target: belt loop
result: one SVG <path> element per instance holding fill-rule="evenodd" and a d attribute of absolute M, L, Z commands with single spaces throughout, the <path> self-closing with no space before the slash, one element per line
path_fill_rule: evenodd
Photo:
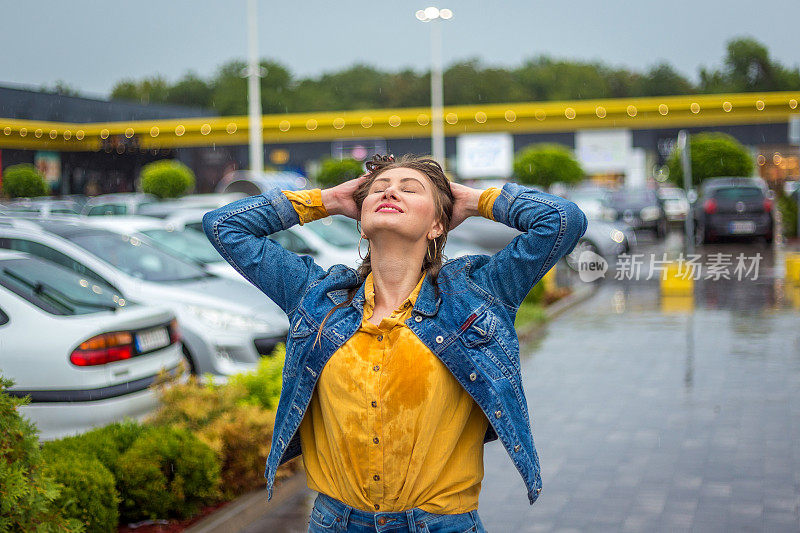
<path fill-rule="evenodd" d="M 409 533 L 418 533 L 416 526 L 415 509 L 410 509 L 405 511 L 408 523 L 408 529 Z"/>
<path fill-rule="evenodd" d="M 345 505 L 344 508 L 342 519 L 342 523 L 340 525 L 342 531 L 347 531 L 348 527 L 349 516 L 351 512 L 351 508 L 349 505 Z"/>

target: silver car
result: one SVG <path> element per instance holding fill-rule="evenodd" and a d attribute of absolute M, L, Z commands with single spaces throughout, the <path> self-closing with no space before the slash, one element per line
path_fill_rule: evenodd
<path fill-rule="evenodd" d="M 111 286 L 58 265 L 24 253 L 0 249 L 0 373 L 16 382 L 7 392 L 17 397 L 30 396 L 31 402 L 19 410 L 38 426 L 41 440 L 50 440 L 130 417 L 139 418 L 151 412 L 159 403 L 150 385 L 158 378 L 159 371 L 176 374 L 184 357 L 180 348 L 180 332 L 173 312 L 168 309 L 133 304 L 127 301 Z"/>
<path fill-rule="evenodd" d="M 288 331 L 288 318 L 282 310 L 258 290 L 244 283 L 213 275 L 198 265 L 165 252 L 140 239 L 94 227 L 73 219 L 22 219 L 0 218 L 0 248 L 22 251 L 56 262 L 82 275 L 103 281 L 117 290 L 126 300 L 166 306 L 177 315 L 183 334 L 183 346 L 196 374 L 211 373 L 218 376 L 217 381 L 224 382 L 230 374 L 254 369 L 261 355 L 270 355 L 277 343 L 284 342 Z"/>

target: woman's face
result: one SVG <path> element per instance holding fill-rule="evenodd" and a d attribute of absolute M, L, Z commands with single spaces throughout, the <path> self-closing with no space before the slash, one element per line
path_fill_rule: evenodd
<path fill-rule="evenodd" d="M 362 235 L 369 240 L 392 238 L 401 238 L 405 240 L 417 241 L 431 239 L 439 236 L 443 230 L 442 224 L 436 219 L 436 210 L 434 200 L 434 185 L 425 174 L 417 170 L 406 168 L 393 168 L 382 173 L 373 181 L 361 206 L 361 219 Z M 383 204 L 392 204 L 395 208 L 383 207 Z"/>

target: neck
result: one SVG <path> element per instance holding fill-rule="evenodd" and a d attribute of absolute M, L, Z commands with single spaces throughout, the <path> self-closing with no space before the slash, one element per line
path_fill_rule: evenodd
<path fill-rule="evenodd" d="M 427 251 L 424 240 L 417 243 L 410 243 L 403 241 L 383 242 L 379 244 L 373 240 L 370 244 L 370 262 L 373 280 L 373 286 L 375 293 L 375 307 L 383 309 L 395 309 L 406 299 L 417 284 L 422 275 L 422 259 Z"/>

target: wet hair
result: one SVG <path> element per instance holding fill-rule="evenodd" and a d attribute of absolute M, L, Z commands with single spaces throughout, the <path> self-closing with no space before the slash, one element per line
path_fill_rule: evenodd
<path fill-rule="evenodd" d="M 352 194 L 360 215 L 363 202 L 367 195 L 374 180 L 385 171 L 397 168 L 406 168 L 416 170 L 426 175 L 433 185 L 433 199 L 435 207 L 435 215 L 444 227 L 443 233 L 428 242 L 428 249 L 423 260 L 421 272 L 426 273 L 426 277 L 434 287 L 436 298 L 439 294 L 438 275 L 442 265 L 442 252 L 446 241 L 455 202 L 455 199 L 450 187 L 450 182 L 439 163 L 430 158 L 407 154 L 396 160 L 393 155 L 376 155 L 366 163 L 367 177 Z M 329 317 L 336 309 L 351 304 L 359 286 L 349 288 L 347 300 L 333 307 L 325 316 L 315 339 L 315 345 L 321 336 L 322 328 Z M 359 279 L 364 280 L 372 270 L 370 251 L 357 269 Z"/>

